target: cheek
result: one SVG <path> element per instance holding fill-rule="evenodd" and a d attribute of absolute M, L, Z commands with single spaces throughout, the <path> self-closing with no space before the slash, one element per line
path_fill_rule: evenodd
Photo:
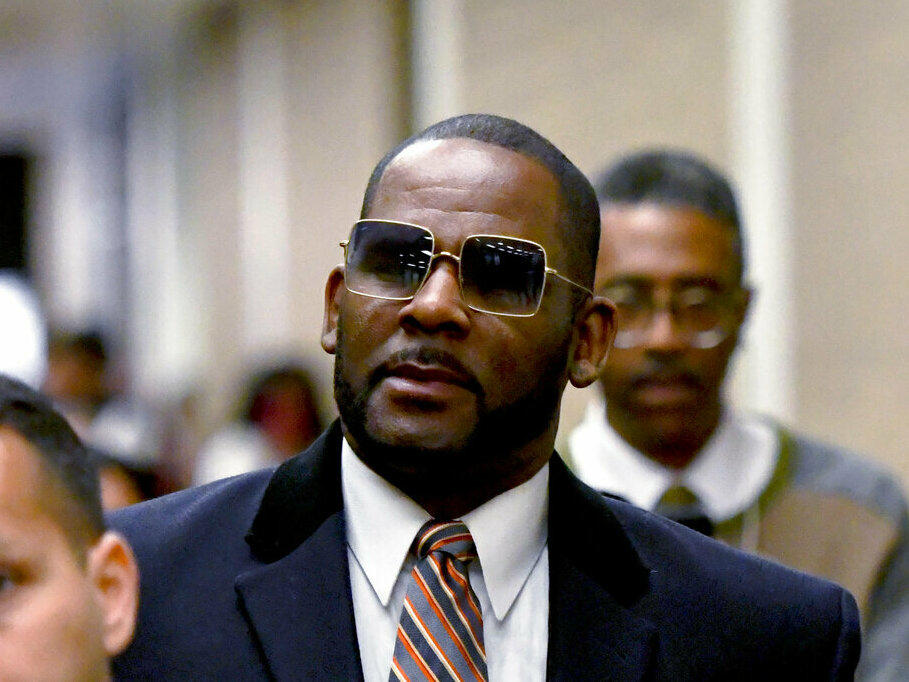
<path fill-rule="evenodd" d="M 483 356 L 470 359 L 471 365 L 478 373 L 487 367 L 485 376 L 481 375 L 481 380 L 486 390 L 489 404 L 510 402 L 514 399 L 534 391 L 542 378 L 549 376 L 555 363 L 566 364 L 566 355 L 562 338 L 551 334 L 517 332 L 513 329 L 496 329 L 496 333 L 487 333 L 475 328 L 477 342 L 473 347 L 484 349 Z"/>
<path fill-rule="evenodd" d="M 386 306 L 362 306 L 349 306 L 343 309 L 339 315 L 338 324 L 338 343 L 345 362 L 349 364 L 356 364 L 369 357 L 375 350 L 389 335 L 393 333 L 396 326 L 396 316 L 389 310 L 383 310 Z"/>
<path fill-rule="evenodd" d="M 714 349 L 700 351 L 699 353 L 692 353 L 690 363 L 709 383 L 718 384 L 725 375 L 731 356 L 734 350 L 734 345 L 722 344 Z"/>
<path fill-rule="evenodd" d="M 601 382 L 605 385 L 625 381 L 640 370 L 644 361 L 643 353 L 636 349 L 620 349 L 612 348 L 609 353 L 608 358 L 601 376 Z"/>
<path fill-rule="evenodd" d="M 49 583 L 19 588 L 23 590 L 13 608 L 4 608 L 0 613 L 0 680 L 67 679 L 99 679 L 106 665 L 102 639 L 101 617 L 88 586 L 81 580 L 81 576 L 72 580 L 57 580 Z"/>

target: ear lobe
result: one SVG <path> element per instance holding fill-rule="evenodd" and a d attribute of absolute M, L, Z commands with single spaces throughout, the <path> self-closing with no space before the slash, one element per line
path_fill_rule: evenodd
<path fill-rule="evenodd" d="M 125 540 L 117 534 L 110 531 L 104 533 L 98 542 L 88 552 L 88 571 L 102 615 L 103 633 L 103 644 L 108 656 L 113 656 L 123 651 L 133 638 L 137 614 L 139 591 L 139 577 L 137 565 L 131 549 Z"/>
<path fill-rule="evenodd" d="M 585 387 L 597 380 L 604 366 L 616 334 L 616 311 L 611 301 L 602 296 L 593 296 L 578 313 L 575 323 L 574 334 L 569 361 L 569 378 L 572 384 L 579 388 Z"/>
<path fill-rule="evenodd" d="M 330 273 L 326 284 L 321 344 L 324 350 L 330 354 L 334 354 L 337 344 L 337 331 L 339 303 L 344 291 L 344 272 L 343 267 L 338 265 Z"/>

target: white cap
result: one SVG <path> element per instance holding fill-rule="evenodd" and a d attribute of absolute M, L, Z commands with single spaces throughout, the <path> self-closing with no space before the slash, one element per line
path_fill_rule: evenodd
<path fill-rule="evenodd" d="M 20 276 L 9 270 L 0 270 L 0 373 L 5 374 L 24 382 L 36 390 L 40 388 L 47 372 L 47 335 L 45 321 L 36 295 Z"/>

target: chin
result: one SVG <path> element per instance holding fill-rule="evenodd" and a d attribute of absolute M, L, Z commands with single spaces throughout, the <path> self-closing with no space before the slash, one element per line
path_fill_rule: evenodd
<path fill-rule="evenodd" d="M 448 419 L 445 415 L 430 413 L 414 415 L 399 415 L 392 417 L 384 417 L 379 415 L 372 419 L 367 418 L 366 429 L 370 440 L 389 448 L 398 448 L 423 452 L 425 457 L 435 453 L 441 456 L 458 453 L 468 448 L 475 429 L 476 419 L 463 415 Z"/>
<path fill-rule="evenodd" d="M 690 411 L 661 411 L 647 410 L 639 413 L 638 420 L 640 429 L 650 435 L 649 441 L 663 446 L 684 443 L 692 440 Z"/>

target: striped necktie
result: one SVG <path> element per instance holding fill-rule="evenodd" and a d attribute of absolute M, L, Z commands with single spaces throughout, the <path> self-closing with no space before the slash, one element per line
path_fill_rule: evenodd
<path fill-rule="evenodd" d="M 422 527 L 416 537 L 413 550 L 418 559 L 411 572 L 396 638 L 389 682 L 428 680 L 488 680 L 483 635 L 483 623 L 479 602 L 468 581 L 467 564 L 477 556 L 473 540 L 465 524 L 460 521 L 441 522 L 432 520 Z"/>

